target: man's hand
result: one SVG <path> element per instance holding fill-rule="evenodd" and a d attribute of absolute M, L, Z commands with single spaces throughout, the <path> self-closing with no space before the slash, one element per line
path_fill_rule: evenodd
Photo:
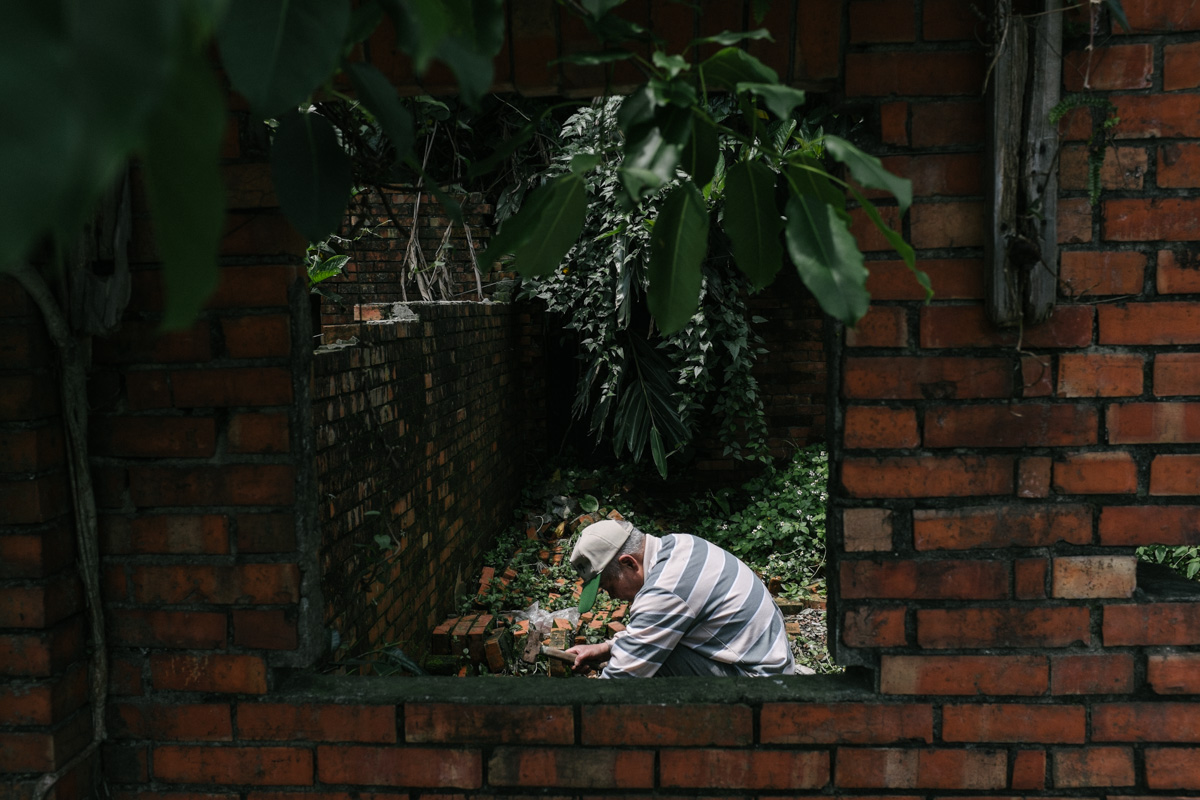
<path fill-rule="evenodd" d="M 564 651 L 575 656 L 575 661 L 572 666 L 573 672 L 582 672 L 589 668 L 591 662 L 600 662 L 608 659 L 611 649 L 611 642 L 605 642 L 594 645 L 577 645 Z"/>

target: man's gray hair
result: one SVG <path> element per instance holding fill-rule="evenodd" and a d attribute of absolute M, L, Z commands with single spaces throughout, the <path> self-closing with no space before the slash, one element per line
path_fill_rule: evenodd
<path fill-rule="evenodd" d="M 630 533 L 625 542 L 614 555 L 601 574 L 605 580 L 611 581 L 617 578 L 620 567 L 618 563 L 621 556 L 639 554 L 643 551 L 645 540 L 645 535 L 630 523 L 622 521 L 622 526 L 628 526 Z"/>

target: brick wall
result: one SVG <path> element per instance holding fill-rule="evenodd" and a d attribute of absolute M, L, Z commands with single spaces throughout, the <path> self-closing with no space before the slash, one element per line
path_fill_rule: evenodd
<path fill-rule="evenodd" d="M 402 308 L 411 321 L 385 319 L 326 328 L 326 339 L 357 339 L 359 344 L 318 349 L 314 362 L 313 405 L 326 625 L 337 632 L 345 654 L 356 656 L 396 641 L 414 658 L 425 651 L 429 632 L 478 574 L 481 558 L 494 536 L 511 523 L 511 512 L 530 469 L 544 451 L 545 425 L 544 377 L 532 332 L 539 316 L 526 307 L 493 303 L 409 303 Z M 360 318 L 392 313 L 392 305 L 357 307 Z M 383 548 L 373 540 L 380 534 L 393 541 Z"/>
<path fill-rule="evenodd" d="M 105 572 L 114 664 L 111 740 L 103 753 L 104 776 L 115 798 L 378 798 L 576 796 L 1108 797 L 1180 797 L 1200 794 L 1200 735 L 1197 718 L 1200 607 L 1194 592 L 1152 580 L 1131 561 L 1136 544 L 1197 542 L 1194 348 L 1198 341 L 1189 150 L 1199 139 L 1193 52 L 1200 15 L 1186 0 L 1124 0 L 1134 34 L 1100 38 L 1094 59 L 1120 65 L 1100 74 L 1122 117 L 1118 144 L 1136 168 L 1114 170 L 1099 208 L 1090 209 L 1064 164 L 1062 290 L 1052 320 L 1017 337 L 986 325 L 980 299 L 980 84 L 985 66 L 967 4 L 942 0 L 854 0 L 846 4 L 845 90 L 879 133 L 878 152 L 914 180 L 918 201 L 903 223 L 939 293 L 929 306 L 884 250 L 873 264 L 871 317 L 830 354 L 834 448 L 831 614 L 838 658 L 856 666 L 844 677 L 760 681 L 566 682 L 290 676 L 272 666 L 306 662 L 306 620 L 320 610 L 315 522 L 307 345 L 287 356 L 274 336 L 238 337 L 239 325 L 266 326 L 283 316 L 292 346 L 308 336 L 295 250 L 272 210 L 236 204 L 222 270 L 228 287 L 192 330 L 155 343 L 137 333 L 96 358 L 96 470 L 105 521 Z M 3 351 L 3 522 L 1 768 L 7 777 L 29 776 L 79 750 L 77 674 L 85 635 L 79 611 L 52 604 L 47 588 L 70 578 L 71 542 L 64 536 L 55 405 L 41 361 Z M 157 310 L 155 271 L 143 270 L 129 321 L 148 326 Z M 5 324 L 36 328 L 29 306 L 4 294 Z M 247 435 L 277 415 L 286 418 L 288 437 Z M 88 796 L 86 780 L 62 785 L 60 798 Z M 27 432 L 50 437 L 29 456 Z M 289 630 L 296 618 L 296 644 L 268 634 Z"/>

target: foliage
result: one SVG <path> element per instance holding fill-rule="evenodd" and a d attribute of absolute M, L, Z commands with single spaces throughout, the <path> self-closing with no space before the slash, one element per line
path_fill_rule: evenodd
<path fill-rule="evenodd" d="M 1190 579 L 1196 579 L 1200 574 L 1200 546 L 1180 546 L 1172 547 L 1158 545 L 1154 546 L 1139 547 L 1136 552 L 1139 559 L 1146 562 L 1158 564 L 1164 564 L 1179 573 Z"/>
<path fill-rule="evenodd" d="M 1057 124 L 1070 111 L 1077 108 L 1088 108 L 1091 113 L 1091 129 L 1087 143 L 1088 168 L 1087 185 L 1091 205 L 1096 205 L 1102 188 L 1101 173 L 1112 129 L 1120 122 L 1115 105 L 1106 97 L 1087 94 L 1073 94 L 1064 98 L 1050 110 L 1049 117 L 1050 124 Z"/>

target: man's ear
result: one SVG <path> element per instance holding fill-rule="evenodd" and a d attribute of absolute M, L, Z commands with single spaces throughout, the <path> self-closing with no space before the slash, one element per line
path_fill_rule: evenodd
<path fill-rule="evenodd" d="M 636 570 L 638 565 L 637 559 L 632 554 L 626 554 L 618 557 L 618 563 L 627 569 Z"/>

